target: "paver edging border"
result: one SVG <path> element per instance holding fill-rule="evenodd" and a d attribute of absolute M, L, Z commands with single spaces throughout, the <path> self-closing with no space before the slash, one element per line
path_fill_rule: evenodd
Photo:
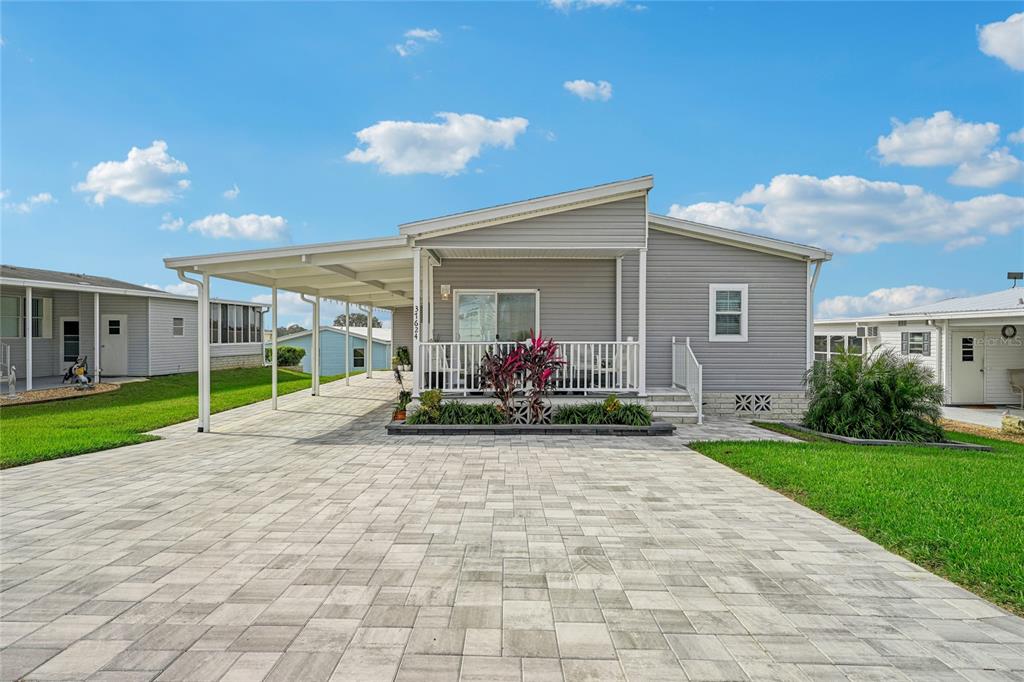
<path fill-rule="evenodd" d="M 793 430 L 817 436 L 826 439 L 852 445 L 871 446 L 914 446 L 973 451 L 993 451 L 991 446 L 958 441 L 936 442 L 918 442 L 876 439 L 861 439 L 817 431 L 796 423 L 788 422 L 776 422 Z"/>
<path fill-rule="evenodd" d="M 652 422 L 650 426 L 636 426 L 605 424 L 592 425 L 586 424 L 508 424 L 486 425 L 448 425 L 432 424 L 410 425 L 402 421 L 391 421 L 386 428 L 388 435 L 602 435 L 625 436 L 663 436 L 672 435 L 676 429 L 675 425 L 660 421 Z"/>

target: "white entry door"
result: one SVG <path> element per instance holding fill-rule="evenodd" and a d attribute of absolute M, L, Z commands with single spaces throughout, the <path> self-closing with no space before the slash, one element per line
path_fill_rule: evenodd
<path fill-rule="evenodd" d="M 101 355 L 99 367 L 105 376 L 122 376 L 127 374 L 127 320 L 126 315 L 101 315 Z"/>
<path fill-rule="evenodd" d="M 984 334 L 980 332 L 957 332 L 952 335 L 951 357 L 952 402 L 962 404 L 979 404 L 984 402 Z"/>

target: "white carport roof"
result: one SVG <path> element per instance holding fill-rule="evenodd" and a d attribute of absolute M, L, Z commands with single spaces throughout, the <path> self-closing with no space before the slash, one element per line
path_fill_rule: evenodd
<path fill-rule="evenodd" d="M 411 306 L 413 283 L 412 250 L 405 236 L 315 244 L 164 259 L 165 267 L 185 272 L 204 274 L 230 280 L 329 298 L 333 298 L 385 308 Z"/>

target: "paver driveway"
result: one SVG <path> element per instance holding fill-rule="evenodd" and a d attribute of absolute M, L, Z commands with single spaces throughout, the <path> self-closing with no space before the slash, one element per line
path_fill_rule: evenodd
<path fill-rule="evenodd" d="M 1024 622 L 687 448 L 681 438 L 386 437 L 382 427 L 395 385 L 379 378 L 326 385 L 323 397 L 287 396 L 276 414 L 260 404 L 213 417 L 214 434 L 196 435 L 192 423 L 166 429 L 163 441 L 18 468 L 0 474 L 2 512 L 1 666 L 4 679 L 233 680 L 451 680 L 868 679 L 1023 679 Z M 715 433 L 752 434 L 750 427 L 718 426 Z"/>

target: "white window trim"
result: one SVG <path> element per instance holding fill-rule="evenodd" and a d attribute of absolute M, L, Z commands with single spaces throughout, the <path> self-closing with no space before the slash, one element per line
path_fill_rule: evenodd
<path fill-rule="evenodd" d="M 260 324 L 256 328 L 258 339 L 247 341 L 228 341 L 222 342 L 219 340 L 221 331 L 226 323 L 226 319 L 218 314 L 218 322 L 217 339 L 213 338 L 212 329 L 210 343 L 221 347 L 264 345 L 263 337 L 265 330 L 259 327 L 265 323 L 265 319 L 260 319 Z M 229 307 L 226 312 L 230 313 L 230 309 L 233 307 L 250 309 L 250 318 L 254 313 L 259 314 L 264 312 L 264 306 L 217 302 L 211 301 L 211 322 L 212 320 L 212 307 L 217 306 L 225 305 Z"/>
<path fill-rule="evenodd" d="M 851 332 L 837 332 L 815 333 L 812 338 L 812 347 L 816 362 L 818 355 L 825 355 L 825 361 L 830 361 L 840 352 L 831 350 L 831 338 L 835 336 L 840 336 L 844 338 L 843 347 L 844 352 L 850 353 L 850 340 L 856 338 L 861 338 L 861 352 L 853 354 L 861 357 L 865 357 L 870 354 L 868 349 L 867 338 L 856 336 L 856 328 Z M 819 336 L 825 338 L 825 351 L 817 351 L 814 347 L 814 343 Z"/>
<path fill-rule="evenodd" d="M 184 337 L 185 333 L 185 317 L 172 317 L 172 321 L 171 332 L 172 337 Z M 177 323 L 180 319 L 180 328 Z"/>
<path fill-rule="evenodd" d="M 452 339 L 456 342 L 460 342 L 458 338 L 458 297 L 464 294 L 491 294 L 496 298 L 498 294 L 519 293 L 524 294 L 533 293 L 535 296 L 535 320 L 533 329 L 535 334 L 540 328 L 540 316 L 541 308 L 540 293 L 539 289 L 454 289 L 452 293 Z M 497 302 L 495 299 L 495 306 Z"/>
<path fill-rule="evenodd" d="M 31 299 L 40 301 L 40 335 L 31 337 L 35 339 L 53 339 L 53 299 L 48 296 L 39 296 L 33 295 Z M 31 314 L 31 307 L 26 301 L 25 294 L 7 294 L 3 296 L 15 298 L 19 301 L 18 324 L 18 335 L 13 337 L 0 337 L 4 338 L 21 339 L 26 338 L 26 330 L 31 331 L 31 320 L 34 319 Z"/>
<path fill-rule="evenodd" d="M 748 284 L 709 284 L 709 342 L 748 342 Z M 716 333 L 716 294 L 720 291 L 741 291 L 740 334 L 736 335 L 720 335 Z"/>

